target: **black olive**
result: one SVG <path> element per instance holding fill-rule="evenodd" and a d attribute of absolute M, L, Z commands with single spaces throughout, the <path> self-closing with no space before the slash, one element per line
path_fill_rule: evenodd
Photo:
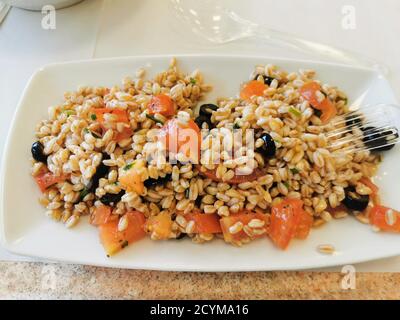
<path fill-rule="evenodd" d="M 195 207 L 196 205 L 199 209 L 200 208 L 202 201 L 202 197 L 198 196 L 195 201 Z"/>
<path fill-rule="evenodd" d="M 385 130 L 380 130 L 374 127 L 366 127 L 362 129 L 364 134 L 363 142 L 366 147 L 376 152 L 389 150 L 393 148 L 395 143 L 389 144 L 392 141 L 396 140 L 399 136 L 398 132 L 396 128 Z"/>
<path fill-rule="evenodd" d="M 122 197 L 125 193 L 124 189 L 117 194 L 107 193 L 99 199 L 102 203 L 106 205 L 110 205 L 112 202 L 114 205 L 120 201 Z"/>
<path fill-rule="evenodd" d="M 265 76 L 267 75 L 262 75 L 263 79 L 264 79 L 264 83 L 269 86 L 270 86 L 272 82 L 274 79 L 273 77 Z M 257 80 L 259 76 L 260 75 L 256 75 L 254 79 L 255 80 Z"/>
<path fill-rule="evenodd" d="M 208 127 L 208 129 L 212 129 L 213 128 L 213 124 L 212 124 L 210 116 L 204 115 L 199 115 L 195 120 L 195 122 L 200 129 L 203 129 L 203 123 L 206 123 Z"/>
<path fill-rule="evenodd" d="M 343 201 L 342 202 L 348 209 L 356 211 L 362 211 L 366 209 L 368 205 L 369 201 L 369 196 L 367 195 L 359 195 L 356 191 L 354 186 L 350 186 L 350 187 L 345 188 L 345 197 Z"/>
<path fill-rule="evenodd" d="M 187 234 L 185 233 L 180 233 L 180 234 L 177 238 L 176 236 L 176 240 L 180 240 L 186 237 Z"/>
<path fill-rule="evenodd" d="M 216 111 L 218 108 L 219 107 L 213 104 L 203 104 L 202 106 L 201 104 L 199 111 L 199 115 L 201 115 L 210 116 L 212 113 L 212 111 Z"/>
<path fill-rule="evenodd" d="M 322 111 L 317 109 L 313 108 L 314 114 L 315 116 L 320 117 L 321 117 L 322 113 Z"/>
<path fill-rule="evenodd" d="M 39 141 L 37 141 L 32 144 L 31 151 L 32 155 L 35 160 L 46 164 L 47 162 L 47 155 L 44 154 L 44 148 L 43 144 Z"/>
<path fill-rule="evenodd" d="M 109 167 L 104 164 L 103 165 L 103 160 L 111 159 L 107 153 L 103 153 L 102 156 L 102 160 L 96 169 L 96 171 L 89 183 L 85 186 L 88 191 L 88 193 L 94 192 L 98 186 L 99 184 L 99 180 L 107 175 L 109 171 Z"/>
<path fill-rule="evenodd" d="M 161 177 L 157 179 L 150 178 L 144 181 L 144 184 L 146 188 L 148 188 L 159 185 L 164 185 L 169 181 L 171 180 L 171 174 L 167 174 L 165 177 Z"/>
<path fill-rule="evenodd" d="M 263 133 L 261 137 L 260 137 L 264 142 L 264 144 L 256 150 L 266 157 L 272 157 L 275 155 L 276 151 L 276 146 L 274 141 L 271 136 L 267 133 Z"/>
<path fill-rule="evenodd" d="M 362 119 L 360 115 L 358 114 L 351 114 L 353 115 L 349 115 L 344 119 L 346 120 L 346 124 L 347 128 L 351 129 L 351 128 L 356 126 L 357 127 L 361 127 L 362 123 Z"/>

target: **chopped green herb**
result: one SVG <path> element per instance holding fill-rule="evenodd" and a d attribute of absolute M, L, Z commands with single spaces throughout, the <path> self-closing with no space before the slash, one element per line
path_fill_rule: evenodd
<path fill-rule="evenodd" d="M 125 171 L 127 171 L 132 168 L 134 163 L 129 163 L 131 164 L 127 164 L 123 169 Z"/>
<path fill-rule="evenodd" d="M 63 113 L 67 115 L 67 117 L 68 117 L 75 114 L 75 111 L 70 109 L 63 109 L 62 112 Z"/>
<path fill-rule="evenodd" d="M 192 78 L 190 78 L 190 83 L 193 85 L 197 84 L 196 83 L 196 79 Z"/>
<path fill-rule="evenodd" d="M 185 198 L 189 199 L 187 198 L 189 198 L 190 191 L 191 190 L 187 189 L 185 191 Z"/>
<path fill-rule="evenodd" d="M 236 121 L 233 126 L 233 129 L 240 129 L 240 127 L 238 123 Z"/>
<path fill-rule="evenodd" d="M 80 195 L 80 199 L 83 200 L 86 196 L 87 195 L 90 193 L 88 189 L 85 187 L 82 191 L 81 189 Z"/>
<path fill-rule="evenodd" d="M 290 170 L 292 173 L 293 174 L 298 174 L 300 172 L 297 168 L 293 167 L 295 168 L 290 168 Z"/>
<path fill-rule="evenodd" d="M 94 122 L 97 118 L 96 114 L 91 114 L 90 117 Z"/>
<path fill-rule="evenodd" d="M 154 122 L 159 123 L 163 125 L 164 123 L 164 122 L 158 119 L 151 115 L 147 114 L 146 113 L 146 118 L 147 118 L 154 121 Z"/>
<path fill-rule="evenodd" d="M 83 130 L 85 134 L 89 133 L 90 132 L 89 129 L 85 128 Z"/>
<path fill-rule="evenodd" d="M 121 247 L 122 249 L 128 246 L 128 244 L 129 244 L 127 240 L 126 240 L 121 243 Z"/>
<path fill-rule="evenodd" d="M 289 182 L 286 181 L 282 183 L 286 186 L 286 188 L 290 189 L 289 188 L 290 186 Z"/>
<path fill-rule="evenodd" d="M 292 114 L 297 117 L 301 117 L 301 112 L 296 108 L 292 106 L 291 105 L 288 111 Z"/>

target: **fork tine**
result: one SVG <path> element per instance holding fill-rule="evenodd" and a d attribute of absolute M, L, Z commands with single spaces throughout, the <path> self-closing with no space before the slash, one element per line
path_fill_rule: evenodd
<path fill-rule="evenodd" d="M 327 130 L 326 137 L 328 141 L 328 148 L 335 152 L 342 153 L 349 153 L 364 150 L 369 150 L 380 149 L 391 146 L 400 142 L 399 131 L 400 133 L 400 107 L 395 105 L 387 104 L 381 104 L 351 111 L 344 115 L 338 116 L 333 123 L 327 125 Z"/>
<path fill-rule="evenodd" d="M 335 141 L 332 145 L 342 145 L 350 142 L 354 140 L 355 139 L 359 138 L 362 140 L 366 138 L 375 136 L 377 136 L 371 139 L 368 139 L 368 142 L 372 142 L 375 141 L 392 136 L 393 136 L 393 140 L 397 138 L 398 133 L 397 129 L 391 126 L 385 126 L 387 127 L 376 128 L 376 127 L 369 129 L 362 130 L 362 133 L 358 134 L 354 134 L 351 136 L 346 136 Z M 382 132 L 378 136 L 377 132 Z"/>
<path fill-rule="evenodd" d="M 344 153 L 353 153 L 361 151 L 369 150 L 370 151 L 380 148 L 382 148 L 394 145 L 399 143 L 400 141 L 399 137 L 391 141 L 384 144 L 380 144 L 375 146 L 372 146 L 367 148 L 364 146 L 362 147 L 350 146 L 346 148 L 341 149 L 337 150 Z"/>
<path fill-rule="evenodd" d="M 360 129 L 372 126 L 381 126 L 389 124 L 390 126 L 390 121 L 382 121 L 382 118 L 380 118 L 378 113 L 376 113 L 373 119 L 365 120 L 365 116 L 363 115 L 357 118 L 353 117 L 350 118 L 346 117 L 346 120 L 342 121 L 339 122 L 341 124 L 346 123 L 346 127 L 345 128 L 341 127 L 338 128 L 330 131 L 327 135 L 327 137 L 333 137 L 344 134 L 352 132 L 354 128 L 360 128 Z M 361 120 L 358 122 L 349 124 L 348 122 L 352 121 L 356 121 L 357 120 Z M 338 122 L 334 122 L 336 126 Z"/>

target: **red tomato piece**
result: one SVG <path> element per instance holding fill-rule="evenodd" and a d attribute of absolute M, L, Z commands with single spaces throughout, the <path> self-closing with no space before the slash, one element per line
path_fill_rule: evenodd
<path fill-rule="evenodd" d="M 96 207 L 96 208 L 90 217 L 90 223 L 93 225 L 98 226 L 106 223 L 110 221 L 112 211 L 111 207 L 104 205 L 100 205 L 102 206 Z"/>
<path fill-rule="evenodd" d="M 177 119 L 174 118 L 166 122 L 160 131 L 159 139 L 161 139 L 166 147 L 167 151 L 171 154 L 175 155 L 178 153 L 182 153 L 187 157 L 194 163 L 198 163 L 199 159 L 200 152 L 201 136 L 200 130 L 196 123 L 191 119 L 188 121 L 187 125 L 183 125 L 179 123 Z"/>
<path fill-rule="evenodd" d="M 131 137 L 133 134 L 133 130 L 129 127 L 125 127 L 122 132 L 118 132 L 117 130 L 115 137 L 115 141 L 118 142 Z"/>
<path fill-rule="evenodd" d="M 230 216 L 221 218 L 220 223 L 224 238 L 226 242 L 234 244 L 239 244 L 243 240 L 253 239 L 261 237 L 267 235 L 268 231 L 269 220 L 267 215 L 257 212 L 242 211 L 238 213 L 232 214 Z M 234 225 L 239 222 L 245 227 L 252 219 L 257 219 L 265 222 L 264 227 L 258 228 L 261 234 L 253 234 L 250 236 L 242 229 L 241 231 L 234 233 L 230 233 L 230 228 Z"/>
<path fill-rule="evenodd" d="M 218 215 L 216 214 L 193 213 L 192 213 L 182 216 L 188 221 L 194 221 L 195 223 L 194 232 L 192 233 L 207 233 L 212 234 L 217 233 L 221 233 L 222 231 L 220 224 L 220 219 Z"/>
<path fill-rule="evenodd" d="M 113 115 L 116 116 L 116 122 L 122 122 L 129 123 L 129 119 L 128 115 L 127 110 L 119 108 L 93 108 L 92 111 L 92 116 L 94 113 L 95 117 L 95 121 L 96 120 L 101 123 L 105 122 L 104 121 L 104 114 L 108 113 Z"/>
<path fill-rule="evenodd" d="M 380 205 L 376 205 L 370 210 L 369 215 L 370 223 L 376 226 L 384 231 L 395 232 L 400 232 L 400 212 L 394 210 Z"/>
<path fill-rule="evenodd" d="M 303 210 L 303 203 L 301 200 L 293 199 L 285 199 L 279 204 L 272 207 L 271 214 L 271 220 L 269 234 L 270 237 L 277 246 L 282 249 L 286 249 L 292 238 L 297 237 L 304 240 L 308 235 L 312 225 L 313 219 L 308 213 Z"/>
<path fill-rule="evenodd" d="M 46 170 L 41 171 L 36 177 L 35 175 L 35 180 L 41 191 L 41 192 L 45 192 L 49 187 L 65 180 L 68 179 L 68 175 L 63 175 L 57 176 L 55 175 L 51 172 Z"/>
<path fill-rule="evenodd" d="M 239 184 L 245 182 L 257 180 L 260 177 L 264 176 L 266 173 L 263 169 L 257 168 L 255 168 L 251 174 L 245 175 L 239 175 L 235 174 L 233 178 L 226 182 L 233 184 Z M 216 182 L 222 182 L 222 179 L 218 178 L 216 175 L 216 169 L 212 170 L 208 170 L 202 171 L 200 165 L 197 166 L 200 174 Z"/>
<path fill-rule="evenodd" d="M 100 240 L 108 256 L 116 253 L 124 248 L 130 244 L 144 238 L 146 234 L 144 230 L 145 218 L 144 214 L 138 211 L 132 211 L 126 213 L 128 224 L 127 228 L 123 231 L 118 231 L 118 220 L 109 221 L 109 222 L 99 225 Z"/>
<path fill-rule="evenodd" d="M 311 104 L 314 108 L 319 109 L 320 102 L 317 98 L 316 93 L 318 91 L 322 88 L 321 87 L 317 82 L 312 81 L 307 83 L 306 83 L 299 89 L 301 96 Z"/>
<path fill-rule="evenodd" d="M 169 239 L 172 229 L 173 222 L 169 213 L 160 213 L 160 214 L 153 216 L 149 217 L 145 225 L 145 230 L 150 233 L 155 235 L 158 240 L 165 240 Z"/>
<path fill-rule="evenodd" d="M 302 97 L 306 100 L 316 109 L 322 111 L 321 119 L 322 123 L 328 123 L 332 118 L 336 116 L 337 110 L 335 106 L 330 99 L 326 97 L 325 99 L 320 102 L 317 96 L 317 91 L 321 91 L 321 87 L 316 81 L 312 81 L 303 85 L 299 90 Z"/>
<path fill-rule="evenodd" d="M 255 80 L 251 80 L 243 85 L 243 86 L 240 93 L 240 98 L 244 100 L 248 100 L 253 96 L 263 96 L 264 92 L 268 87 L 267 85 L 262 82 Z"/>
<path fill-rule="evenodd" d="M 322 112 L 321 116 L 320 118 L 323 124 L 325 124 L 327 123 L 337 115 L 337 110 L 333 103 L 327 98 L 324 100 L 323 100 L 319 107 Z"/>
<path fill-rule="evenodd" d="M 154 114 L 158 113 L 163 115 L 167 117 L 172 116 L 175 114 L 175 105 L 172 99 L 167 95 L 163 94 L 159 94 L 159 95 L 154 96 L 151 100 L 148 106 L 149 114 Z"/>

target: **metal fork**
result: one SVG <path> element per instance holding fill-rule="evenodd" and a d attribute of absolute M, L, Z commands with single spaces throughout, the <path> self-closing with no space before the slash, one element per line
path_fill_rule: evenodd
<path fill-rule="evenodd" d="M 10 5 L 5 4 L 1 2 L 0 3 L 0 25 L 8 13 L 11 7 L 10 6 Z"/>
<path fill-rule="evenodd" d="M 375 152 L 390 150 L 396 144 L 400 142 L 399 134 L 400 126 L 400 107 L 396 105 L 381 104 L 352 111 L 335 119 L 333 123 L 333 128 L 326 135 L 328 142 L 328 148 L 332 151 L 338 151 L 346 153 L 353 153 L 358 151 L 367 150 Z"/>

